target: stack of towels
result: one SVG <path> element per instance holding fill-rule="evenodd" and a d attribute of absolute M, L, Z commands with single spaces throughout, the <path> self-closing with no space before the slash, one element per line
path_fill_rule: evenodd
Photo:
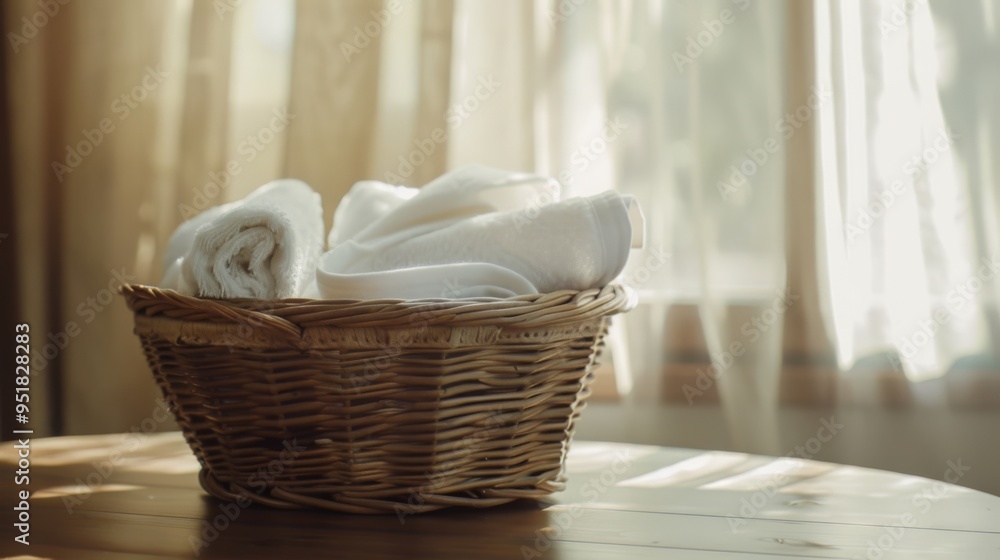
<path fill-rule="evenodd" d="M 643 246 L 643 218 L 634 198 L 613 192 L 561 200 L 559 184 L 552 179 L 478 166 L 466 166 L 444 175 L 418 189 L 372 181 L 357 182 L 339 204 L 324 249 L 321 197 L 303 182 L 289 178 L 268 183 L 243 200 L 212 208 L 180 225 L 172 237 L 165 256 L 165 276 L 160 286 L 199 297 L 276 299 L 293 297 L 335 299 L 507 297 L 568 289 L 579 290 L 604 286 L 621 274 L 631 249 Z"/>

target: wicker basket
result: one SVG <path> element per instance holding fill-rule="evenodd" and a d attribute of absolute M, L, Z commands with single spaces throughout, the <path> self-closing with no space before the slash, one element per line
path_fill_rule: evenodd
<path fill-rule="evenodd" d="M 148 286 L 126 285 L 121 289 L 135 317 L 135 329 L 152 370 L 202 468 L 200 479 L 205 490 L 216 498 L 287 508 L 313 507 L 353 513 L 418 513 L 450 506 L 493 506 L 521 498 L 539 498 L 563 487 L 563 460 L 591 377 L 590 370 L 610 316 L 632 306 L 631 293 L 619 285 L 579 292 L 564 291 L 505 299 L 324 301 L 297 299 L 271 301 L 199 299 Z"/>

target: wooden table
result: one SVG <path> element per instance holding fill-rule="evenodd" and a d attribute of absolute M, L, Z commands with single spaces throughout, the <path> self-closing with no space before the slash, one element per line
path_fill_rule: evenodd
<path fill-rule="evenodd" d="M 527 502 L 483 510 L 450 510 L 401 518 L 393 515 L 361 516 L 309 511 L 280 511 L 256 507 L 243 509 L 210 499 L 197 484 L 197 464 L 178 432 L 145 436 L 106 435 L 32 440 L 31 460 L 30 547 L 13 543 L 14 451 L 10 442 L 2 446 L 3 490 L 2 554 L 75 559 L 166 558 L 337 558 L 518 559 L 667 558 L 736 560 L 769 558 L 1000 559 L 1000 498 L 956 486 L 888 472 L 795 459 L 605 443 L 575 442 L 568 461 L 569 489 L 541 502 Z M 941 472 L 966 468 L 957 460 Z"/>

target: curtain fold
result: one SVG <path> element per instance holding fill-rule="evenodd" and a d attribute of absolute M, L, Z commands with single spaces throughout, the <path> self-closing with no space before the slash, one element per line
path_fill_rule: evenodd
<path fill-rule="evenodd" d="M 17 235 L 19 221 L 14 195 L 14 174 L 12 170 L 12 139 L 7 134 L 0 134 L 0 222 L 7 227 L 7 231 L 0 232 L 0 270 L 8 271 L 0 279 L 0 293 L 8 294 L 10 301 L 0 309 L 0 324 L 7 325 L 16 331 L 23 320 L 21 298 L 20 279 L 18 274 L 19 246 L 17 237 L 11 238 L 12 234 Z M 4 399 L 1 407 L 5 410 L 16 404 L 13 397 L 6 396 L 16 394 L 16 376 L 9 375 L 0 380 L 0 392 Z M 0 130 L 11 130 L 11 120 L 8 108 L 11 94 L 3 87 L 0 91 Z M 5 418 L 0 419 L 0 428 L 4 433 L 3 439 L 12 438 L 16 425 L 16 420 L 8 413 Z M 0 359 L 9 364 L 16 363 L 17 350 L 15 345 L 6 345 L 0 352 Z M 0 74 L 5 81 L 10 79 L 9 66 L 6 56 L 0 56 Z M 7 17 L 6 10 L 0 8 L 0 29 L 7 29 Z"/>
<path fill-rule="evenodd" d="M 173 178 L 166 190 L 170 192 L 169 202 L 160 206 L 170 212 L 164 221 L 167 225 L 174 225 L 179 211 L 181 220 L 201 210 L 232 198 L 224 196 L 224 190 L 231 185 L 225 179 L 211 180 L 225 170 L 228 158 L 227 147 L 230 105 L 231 46 L 233 37 L 232 28 L 234 16 L 218 17 L 212 2 L 191 2 L 187 17 L 189 30 L 186 48 L 177 48 L 183 58 L 174 66 L 180 74 L 182 94 L 178 103 L 167 110 L 180 115 L 180 129 Z"/>
<path fill-rule="evenodd" d="M 446 172 L 449 141 L 447 135 L 442 135 L 448 128 L 447 113 L 451 98 L 449 94 L 452 84 L 451 74 L 453 55 L 453 16 L 454 0 L 432 0 L 420 3 L 420 13 L 418 45 L 419 54 L 414 134 L 417 144 L 410 144 L 427 153 L 425 162 L 416 169 L 413 177 L 407 184 L 421 185 Z M 426 142 L 429 137 L 433 145 Z M 441 142 L 437 142 L 437 138 L 443 138 Z"/>
<path fill-rule="evenodd" d="M 5 242 L 10 246 L 16 245 L 18 282 L 22 288 L 17 306 L 22 316 L 14 319 L 21 322 L 30 317 L 29 328 L 43 337 L 51 331 L 47 292 L 41 288 L 47 275 L 50 259 L 46 250 L 50 233 L 45 212 L 48 175 L 51 171 L 43 151 L 45 136 L 43 115 L 46 108 L 42 96 L 46 65 L 46 43 L 40 40 L 34 40 L 4 52 L 6 72 L 5 83 L 19 83 L 21 88 L 5 88 L 8 101 L 5 111 L 10 124 L 5 135 L 5 143 L 10 146 L 11 167 L 7 170 L 12 177 L 14 213 L 17 217 Z M 33 390 L 32 401 L 41 410 L 52 410 L 50 396 L 53 391 L 51 376 L 35 375 L 31 378 Z M 34 5 L 26 1 L 3 3 L 4 22 L 22 22 L 22 18 L 31 15 Z M 50 414 L 39 414 L 35 419 L 37 429 L 43 434 L 52 429 Z M 34 365 L 31 371 L 41 373 Z M 35 188 L 23 188 L 30 184 Z"/>
<path fill-rule="evenodd" d="M 831 300 L 825 314 L 837 335 L 838 358 L 842 369 L 871 354 L 888 355 L 895 368 L 917 382 L 941 377 L 960 357 L 990 354 L 989 340 L 996 341 L 993 273 L 979 274 L 977 270 L 989 262 L 988 249 L 975 242 L 976 232 L 995 227 L 998 215 L 993 207 L 977 213 L 971 202 L 995 192 L 995 186 L 962 180 L 963 163 L 977 156 L 977 142 L 963 122 L 970 115 L 989 115 L 993 110 L 980 103 L 964 107 L 944 105 L 941 93 L 950 89 L 940 74 L 951 71 L 940 47 L 942 33 L 958 31 L 938 23 L 974 7 L 970 5 L 919 4 L 903 18 L 892 2 L 819 2 L 819 87 L 833 89 L 835 102 L 822 114 L 816 190 L 824 195 L 817 213 L 825 230 L 824 242 Z M 984 49 L 979 52 L 996 60 L 996 51 L 952 35 L 954 43 Z M 915 395 L 942 402 L 942 392 L 915 391 Z M 956 82 L 962 86 L 978 80 L 970 76 Z"/>
<path fill-rule="evenodd" d="M 376 0 L 334 3 L 317 0 L 299 0 L 296 5 L 294 54 L 289 95 L 289 111 L 294 117 L 289 124 L 283 174 L 303 180 L 323 193 L 327 225 L 331 222 L 334 204 L 355 181 L 371 177 L 378 105 L 379 78 L 382 44 L 389 27 L 383 31 L 376 14 L 383 10 L 383 2 Z"/>

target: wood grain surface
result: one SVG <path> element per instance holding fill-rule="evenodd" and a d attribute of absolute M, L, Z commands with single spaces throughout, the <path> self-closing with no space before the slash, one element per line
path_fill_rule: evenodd
<path fill-rule="evenodd" d="M 11 443 L 1 446 L 3 467 L 11 474 L 1 477 L 4 517 L 0 551 L 5 557 L 95 559 L 156 558 L 302 558 L 515 559 L 680 558 L 700 560 L 745 560 L 763 558 L 1000 559 L 1000 498 L 949 484 L 881 471 L 797 459 L 607 443 L 575 442 L 568 459 L 569 488 L 542 501 L 522 501 L 489 509 L 453 509 L 423 514 L 348 515 L 321 511 L 288 511 L 220 502 L 207 496 L 197 483 L 198 464 L 178 432 L 149 435 L 103 435 L 32 440 L 30 546 L 15 544 L 13 523 L 15 452 Z M 964 466 L 958 461 L 942 465 L 942 475 L 954 481 Z"/>

